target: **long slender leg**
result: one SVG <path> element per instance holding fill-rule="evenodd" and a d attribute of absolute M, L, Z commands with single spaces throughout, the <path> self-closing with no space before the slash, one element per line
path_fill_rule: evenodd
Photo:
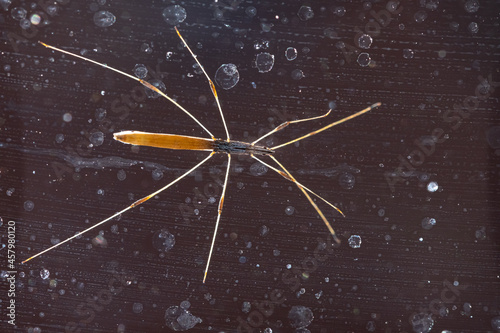
<path fill-rule="evenodd" d="M 221 217 L 224 200 L 228 179 L 231 161 L 231 156 L 232 155 L 228 154 L 228 163 L 225 178 L 222 192 L 218 207 L 218 214 L 217 218 L 214 232 L 207 262 L 204 274 L 203 283 L 205 283 L 210 263 L 213 250 L 217 233 L 220 219 Z"/>
<path fill-rule="evenodd" d="M 182 36 L 176 26 L 175 29 L 179 37 L 194 59 L 203 72 L 208 81 L 210 87 L 213 94 L 223 122 L 227 137 L 227 141 L 230 141 L 230 137 L 223 113 L 215 86 L 213 82 L 208 75 L 204 68 L 198 60 L 196 55 L 193 52 L 185 40 Z"/>
<path fill-rule="evenodd" d="M 86 229 L 56 244 L 51 247 L 46 249 L 27 259 L 22 262 L 23 264 L 28 261 L 41 255 L 52 250 L 69 241 L 101 225 L 127 211 L 133 208 L 142 204 L 168 188 L 179 181 L 186 176 L 203 164 L 214 155 L 214 151 L 210 155 L 200 162 L 195 166 L 173 181 L 165 186 L 154 192 L 136 201 L 129 206 L 116 213 L 109 217 Z"/>
<path fill-rule="evenodd" d="M 272 147 L 271 149 L 275 150 L 277 149 L 301 140 L 319 133 L 334 126 L 338 125 L 349 120 L 359 116 L 370 111 L 375 108 L 380 106 L 381 104 L 382 103 L 378 102 L 360 111 L 342 119 L 332 123 L 324 127 L 319 129 L 300 137 L 285 143 Z"/>
<path fill-rule="evenodd" d="M 331 108 L 328 112 L 323 115 L 312 117 L 310 118 L 300 119 L 292 121 L 287 121 L 281 124 L 266 134 L 262 136 L 253 142 L 252 141 L 252 146 L 266 137 L 285 128 L 286 127 L 291 124 L 294 123 L 304 122 L 321 118 L 328 116 L 331 112 Z"/>
<path fill-rule="evenodd" d="M 294 182 L 303 193 L 317 212 L 325 224 L 335 241 L 339 244 L 340 244 L 340 240 L 337 236 L 334 230 L 322 212 L 316 204 L 309 195 L 303 186 L 295 180 L 295 179 L 290 173 L 276 158 L 271 155 L 268 156 L 275 161 L 275 163 L 279 165 L 289 178 L 292 182 Z"/>
<path fill-rule="evenodd" d="M 39 41 L 39 43 L 48 48 L 83 60 L 100 66 L 118 73 L 139 82 L 146 87 L 161 95 L 185 113 L 190 117 L 202 128 L 210 135 L 212 139 L 216 139 L 215 138 L 212 133 L 196 118 L 188 111 L 174 100 L 154 86 L 147 82 L 134 76 L 107 65 L 82 56 L 50 45 L 44 43 Z"/>
<path fill-rule="evenodd" d="M 307 191 L 323 201 L 330 206 L 340 213 L 341 215 L 345 217 L 345 214 L 337 207 L 328 201 L 311 190 L 302 184 L 295 180 L 295 181 L 290 178 L 286 173 L 272 166 L 267 163 L 256 157 L 252 154 L 251 156 L 262 164 L 276 172 L 282 176 L 286 179 L 293 182 L 297 184 L 297 186 L 304 188 Z"/>

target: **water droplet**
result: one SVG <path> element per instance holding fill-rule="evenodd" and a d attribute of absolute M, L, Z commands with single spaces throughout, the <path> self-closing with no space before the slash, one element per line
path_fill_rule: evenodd
<path fill-rule="evenodd" d="M 300 19 L 300 20 L 305 21 L 312 19 L 314 17 L 314 13 L 311 7 L 307 6 L 301 6 L 297 14 Z"/>
<path fill-rule="evenodd" d="M 348 243 L 351 248 L 360 248 L 361 246 L 362 241 L 360 236 L 358 235 L 353 235 L 348 239 Z"/>
<path fill-rule="evenodd" d="M 104 133 L 100 132 L 101 131 L 98 131 L 91 133 L 88 139 L 94 146 L 99 146 L 103 144 L 104 140 Z"/>
<path fill-rule="evenodd" d="M 424 10 L 419 10 L 421 11 L 417 11 L 414 15 L 414 18 L 415 22 L 420 23 L 424 22 L 426 19 L 428 15 L 427 14 Z"/>
<path fill-rule="evenodd" d="M 120 169 L 117 173 L 117 178 L 120 182 L 121 181 L 125 180 L 127 175 L 125 171 L 122 169 Z"/>
<path fill-rule="evenodd" d="M 134 67 L 133 71 L 136 76 L 141 79 L 143 79 L 147 76 L 148 72 L 148 71 L 145 65 L 141 64 L 136 64 Z"/>
<path fill-rule="evenodd" d="M 257 68 L 260 73 L 265 73 L 271 71 L 274 65 L 274 55 L 271 54 L 266 52 L 262 52 L 264 53 L 259 53 L 256 57 L 255 64 Z"/>
<path fill-rule="evenodd" d="M 332 9 L 333 13 L 338 16 L 341 17 L 345 15 L 346 11 L 346 9 L 342 6 L 338 6 L 340 7 L 336 7 Z"/>
<path fill-rule="evenodd" d="M 116 21 L 116 17 L 110 12 L 106 11 L 102 10 L 104 11 L 99 11 L 95 13 L 93 19 L 94 19 L 94 23 L 98 26 L 104 28 L 112 26 Z"/>
<path fill-rule="evenodd" d="M 364 52 L 358 55 L 357 61 L 360 66 L 364 67 L 369 66 L 370 62 L 371 62 L 371 58 L 369 54 Z"/>
<path fill-rule="evenodd" d="M 287 206 L 285 209 L 285 213 L 288 215 L 292 215 L 293 214 L 295 210 L 293 206 Z"/>
<path fill-rule="evenodd" d="M 143 310 L 143 304 L 141 303 L 133 303 L 133 305 L 132 309 L 134 313 L 138 314 L 142 312 Z"/>
<path fill-rule="evenodd" d="M 471 33 L 475 34 L 479 31 L 479 27 L 477 23 L 476 22 L 472 22 L 468 25 L 468 29 Z"/>
<path fill-rule="evenodd" d="M 371 44 L 372 44 L 373 40 L 371 36 L 366 34 L 362 34 L 358 39 L 358 46 L 361 48 L 366 49 L 370 48 Z"/>
<path fill-rule="evenodd" d="M 30 20 L 31 24 L 35 25 L 39 25 L 41 22 L 41 17 L 37 14 L 33 14 L 32 16 L 31 14 Z"/>
<path fill-rule="evenodd" d="M 27 10 L 21 7 L 16 7 L 11 10 L 11 17 L 16 20 L 20 20 L 25 19 L 27 14 Z"/>
<path fill-rule="evenodd" d="M 353 174 L 345 172 L 347 173 L 342 173 L 339 177 L 339 184 L 342 188 L 347 189 L 351 189 L 354 187 L 355 183 L 355 178 Z"/>
<path fill-rule="evenodd" d="M 292 71 L 291 74 L 292 79 L 297 80 L 303 79 L 304 75 L 303 71 L 299 69 L 296 69 Z"/>
<path fill-rule="evenodd" d="M 165 229 L 156 232 L 153 236 L 152 243 L 153 247 L 162 252 L 167 252 L 174 247 L 175 243 L 175 236 Z"/>
<path fill-rule="evenodd" d="M 158 169 L 154 169 L 152 172 L 152 176 L 153 180 L 157 181 L 163 178 L 164 174 L 162 170 Z"/>
<path fill-rule="evenodd" d="M 252 175 L 255 176 L 260 176 L 266 174 L 268 170 L 268 168 L 264 165 L 259 162 L 256 162 L 251 165 L 249 170 Z"/>
<path fill-rule="evenodd" d="M 224 89 L 228 90 L 234 87 L 239 81 L 240 77 L 239 72 L 236 65 L 230 63 L 228 64 L 224 64 L 219 67 L 216 72 L 215 76 L 215 80 L 218 85 Z"/>
<path fill-rule="evenodd" d="M 188 311 L 177 306 L 171 306 L 166 310 L 165 315 L 165 321 L 167 326 L 171 329 L 175 331 L 184 331 L 188 330 L 192 328 L 197 324 L 202 322 L 201 319 L 193 315 Z"/>
<path fill-rule="evenodd" d="M 469 13 L 474 13 L 478 11 L 480 6 L 479 1 L 475 0 L 467 0 L 464 5 L 464 9 Z"/>
<path fill-rule="evenodd" d="M 45 280 L 49 278 L 50 274 L 50 271 L 47 269 L 43 268 L 40 272 L 40 274 L 41 278 Z"/>
<path fill-rule="evenodd" d="M 426 218 L 422 219 L 421 224 L 423 229 L 428 230 L 432 229 L 432 227 L 436 225 L 436 220 L 434 218 L 424 217 Z"/>
<path fill-rule="evenodd" d="M 27 30 L 28 29 L 31 27 L 31 23 L 30 20 L 26 19 L 21 19 L 19 24 L 23 30 Z"/>
<path fill-rule="evenodd" d="M 438 182 L 429 182 L 427 186 L 428 193 L 429 192 L 435 192 L 437 191 L 439 187 L 437 183 Z"/>
<path fill-rule="evenodd" d="M 304 328 L 310 325 L 314 318 L 314 317 L 313 313 L 311 309 L 304 306 L 293 306 L 290 310 L 288 314 L 288 318 L 291 326 L 294 328 Z"/>
<path fill-rule="evenodd" d="M 189 301 L 185 300 L 186 301 L 182 301 L 180 305 L 181 308 L 185 310 L 189 309 L 191 307 L 191 303 Z"/>
<path fill-rule="evenodd" d="M 291 61 L 296 59 L 298 54 L 296 49 L 292 47 L 288 47 L 285 52 L 285 57 L 286 55 L 287 60 Z"/>
<path fill-rule="evenodd" d="M 412 59 L 414 56 L 414 51 L 411 49 L 404 49 L 403 52 L 403 57 L 406 59 Z"/>
<path fill-rule="evenodd" d="M 63 116 L 63 121 L 66 122 L 71 122 L 72 120 L 72 115 L 69 113 L 65 113 Z"/>
<path fill-rule="evenodd" d="M 27 211 L 32 211 L 34 209 L 35 205 L 32 201 L 28 200 L 24 202 L 24 209 Z"/>
<path fill-rule="evenodd" d="M 166 23 L 170 24 L 171 25 L 178 25 L 184 21 L 186 19 L 187 15 L 185 8 L 179 5 L 174 5 L 166 7 L 163 11 L 162 15 Z"/>
<path fill-rule="evenodd" d="M 256 16 L 257 12 L 257 9 L 255 7 L 251 6 L 250 6 L 245 9 L 245 11 L 246 15 L 251 18 L 255 16 Z"/>

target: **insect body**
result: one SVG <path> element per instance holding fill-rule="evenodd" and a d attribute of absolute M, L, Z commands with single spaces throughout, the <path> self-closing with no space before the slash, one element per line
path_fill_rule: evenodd
<path fill-rule="evenodd" d="M 376 103 L 360 111 L 298 138 L 270 148 L 256 144 L 266 137 L 279 131 L 291 124 L 319 119 L 328 116 L 331 110 L 324 115 L 303 119 L 285 122 L 251 143 L 231 140 L 214 84 L 176 27 L 175 29 L 179 37 L 194 59 L 202 70 L 208 82 L 215 99 L 226 133 L 226 139 L 216 139 L 212 133 L 193 115 L 174 100 L 151 84 L 134 76 L 77 54 L 66 51 L 41 42 L 39 43 L 46 47 L 98 65 L 140 82 L 144 86 L 165 98 L 190 117 L 203 129 L 209 134 L 210 138 L 205 138 L 171 134 L 151 133 L 135 131 L 123 131 L 114 134 L 114 139 L 123 143 L 169 149 L 183 150 L 210 151 L 209 155 L 192 168 L 173 181 L 152 193 L 136 201 L 120 211 L 84 230 L 42 251 L 23 261 L 24 263 L 49 251 L 101 225 L 127 211 L 147 201 L 175 184 L 207 161 L 216 153 L 226 153 L 228 160 L 227 167 L 221 196 L 219 201 L 217 218 L 207 262 L 204 273 L 203 283 L 205 282 L 207 275 L 217 234 L 218 226 L 220 221 L 231 162 L 231 155 L 248 155 L 295 184 L 302 192 L 319 215 L 335 240 L 340 243 L 334 230 L 322 212 L 309 195 L 315 196 L 343 215 L 344 215 L 338 208 L 297 181 L 287 169 L 273 156 L 276 150 L 285 146 L 309 137 L 368 112 L 382 104 Z M 272 166 L 257 156 L 270 158 L 277 166 Z"/>

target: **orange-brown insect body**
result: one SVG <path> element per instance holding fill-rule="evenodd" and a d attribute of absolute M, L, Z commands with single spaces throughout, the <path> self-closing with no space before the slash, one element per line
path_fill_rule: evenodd
<path fill-rule="evenodd" d="M 231 141 L 220 139 L 209 139 L 197 137 L 169 134 L 152 133 L 136 131 L 123 131 L 114 134 L 114 139 L 121 142 L 134 145 L 145 146 L 169 149 L 186 150 L 211 151 L 218 153 L 256 155 L 270 155 L 275 151 L 267 147 L 239 141 Z"/>

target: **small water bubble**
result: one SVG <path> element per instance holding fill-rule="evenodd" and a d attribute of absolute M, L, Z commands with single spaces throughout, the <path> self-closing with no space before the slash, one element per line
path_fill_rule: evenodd
<path fill-rule="evenodd" d="M 174 26 L 178 25 L 184 21 L 186 19 L 187 15 L 186 9 L 179 5 L 173 5 L 165 8 L 162 13 L 163 18 L 167 24 L 174 25 Z"/>
<path fill-rule="evenodd" d="M 197 324 L 202 322 L 201 319 L 193 315 L 188 311 L 177 306 L 171 306 L 166 310 L 165 315 L 165 322 L 167 326 L 171 329 L 175 331 L 184 331 L 188 330 L 192 328 Z"/>
<path fill-rule="evenodd" d="M 346 11 L 345 7 L 341 6 L 340 6 L 333 8 L 332 11 L 334 14 L 340 17 L 344 16 L 346 12 Z"/>
<path fill-rule="evenodd" d="M 94 115 L 95 115 L 95 119 L 99 122 L 100 122 L 106 118 L 107 113 L 106 109 L 102 108 L 97 108 Z"/>
<path fill-rule="evenodd" d="M 481 227 L 481 228 L 475 231 L 475 235 L 476 239 L 481 240 L 485 240 L 487 238 L 486 229 L 485 227 Z"/>
<path fill-rule="evenodd" d="M 34 209 L 35 205 L 31 200 L 28 200 L 24 202 L 24 209 L 27 211 L 32 211 Z"/>
<path fill-rule="evenodd" d="M 250 6 L 245 9 L 245 14 L 249 17 L 251 18 L 256 16 L 257 12 L 257 9 L 255 7 L 251 6 Z"/>
<path fill-rule="evenodd" d="M 261 227 L 259 232 L 261 236 L 265 236 L 269 233 L 270 229 L 265 225 L 261 226 Z"/>
<path fill-rule="evenodd" d="M 378 216 L 383 217 L 385 214 L 385 209 L 381 208 L 380 210 L 379 208 L 378 215 Z"/>
<path fill-rule="evenodd" d="M 471 33 L 475 34 L 479 31 L 479 27 L 477 23 L 476 22 L 472 22 L 468 25 L 468 29 Z"/>
<path fill-rule="evenodd" d="M 185 310 L 189 309 L 191 307 L 191 303 L 189 301 L 185 300 L 186 301 L 182 301 L 180 304 L 180 307 Z"/>
<path fill-rule="evenodd" d="M 94 146 L 99 146 L 103 144 L 104 142 L 104 133 L 99 131 L 94 131 L 96 132 L 91 133 L 88 139 Z"/>
<path fill-rule="evenodd" d="M 134 67 L 133 71 L 136 76 L 141 79 L 143 79 L 147 76 L 148 72 L 148 71 L 145 65 L 143 64 L 136 64 Z"/>
<path fill-rule="evenodd" d="M 297 14 L 297 16 L 301 19 L 299 20 L 306 21 L 311 19 L 314 17 L 314 13 L 311 7 L 307 6 L 301 6 Z"/>
<path fill-rule="evenodd" d="M 260 73 L 265 73 L 271 71 L 274 65 L 274 55 L 271 54 L 266 52 L 261 52 L 263 53 L 259 53 L 256 57 L 255 64 L 257 68 Z"/>
<path fill-rule="evenodd" d="M 364 52 L 363 52 L 359 54 L 357 60 L 358 64 L 363 67 L 369 66 L 371 62 L 371 58 L 369 54 Z"/>
<path fill-rule="evenodd" d="M 438 183 L 433 181 L 434 182 L 429 182 L 427 186 L 428 193 L 429 192 L 436 192 L 438 189 L 439 188 Z"/>
<path fill-rule="evenodd" d="M 224 64 L 219 67 L 216 72 L 215 76 L 215 80 L 218 85 L 224 89 L 228 90 L 236 86 L 239 81 L 240 77 L 239 72 L 236 65 L 230 63 L 228 64 Z"/>
<path fill-rule="evenodd" d="M 293 206 L 287 206 L 285 209 L 285 213 L 288 215 L 292 215 L 293 214 L 295 210 Z"/>
<path fill-rule="evenodd" d="M 143 304 L 141 303 L 133 303 L 132 311 L 137 314 L 141 313 L 143 310 Z"/>
<path fill-rule="evenodd" d="M 310 325 L 314 318 L 313 312 L 310 308 L 303 306 L 292 306 L 288 314 L 288 318 L 291 326 L 298 329 L 304 328 Z"/>
<path fill-rule="evenodd" d="M 27 14 L 27 10 L 24 8 L 20 7 L 16 7 L 11 10 L 11 17 L 16 20 L 20 20 L 25 19 Z"/>
<path fill-rule="evenodd" d="M 39 25 L 41 22 L 41 17 L 37 14 L 33 14 L 32 16 L 31 14 L 30 20 L 31 24 L 35 25 Z"/>
<path fill-rule="evenodd" d="M 71 122 L 72 120 L 72 115 L 69 113 L 65 113 L 63 116 L 63 121 L 66 122 Z"/>
<path fill-rule="evenodd" d="M 156 181 L 157 181 L 163 178 L 164 174 L 162 170 L 158 169 L 154 169 L 152 172 L 152 179 Z"/>
<path fill-rule="evenodd" d="M 346 173 L 342 173 L 339 177 L 339 184 L 342 188 L 347 189 L 351 189 L 354 187 L 355 183 L 355 177 L 351 173 L 345 172 Z"/>
<path fill-rule="evenodd" d="M 239 258 L 239 262 L 243 264 L 246 263 L 247 259 L 246 257 L 242 256 Z"/>
<path fill-rule="evenodd" d="M 360 248 L 361 246 L 362 241 L 360 236 L 358 235 L 353 235 L 348 239 L 348 243 L 351 248 Z"/>
<path fill-rule="evenodd" d="M 120 181 L 124 181 L 126 179 L 127 175 L 125 171 L 126 170 L 120 169 L 117 173 L 117 179 Z"/>
<path fill-rule="evenodd" d="M 366 34 L 362 34 L 358 39 L 358 46 L 361 48 L 366 49 L 370 48 L 371 44 L 372 44 L 373 40 L 371 36 Z"/>
<path fill-rule="evenodd" d="M 415 22 L 420 23 L 424 22 L 426 19 L 428 15 L 424 10 L 419 10 L 421 11 L 417 11 L 414 15 L 414 18 Z"/>
<path fill-rule="evenodd" d="M 63 143 L 64 139 L 64 134 L 56 134 L 56 142 L 59 143 Z"/>
<path fill-rule="evenodd" d="M 45 280 L 49 278 L 50 276 L 50 271 L 47 269 L 43 268 L 40 272 L 40 274 L 41 278 Z"/>
<path fill-rule="evenodd" d="M 252 164 L 249 169 L 250 173 L 254 176 L 260 176 L 266 174 L 268 170 L 268 168 L 264 165 L 258 162 L 256 162 Z"/>
<path fill-rule="evenodd" d="M 30 28 L 31 27 L 31 23 L 30 20 L 26 19 L 21 19 L 19 23 L 20 27 L 24 30 L 26 30 Z"/>
<path fill-rule="evenodd" d="M 414 51 L 411 49 L 404 49 L 403 52 L 403 57 L 406 59 L 412 59 L 414 56 Z"/>
<path fill-rule="evenodd" d="M 93 19 L 94 19 L 94 23 L 98 26 L 104 28 L 112 26 L 116 21 L 116 16 L 111 13 L 112 12 L 102 10 L 95 13 Z"/>
<path fill-rule="evenodd" d="M 105 192 L 103 189 L 98 189 L 96 193 L 98 194 L 96 195 L 103 196 L 104 196 Z"/>
<path fill-rule="evenodd" d="M 427 217 L 426 216 L 423 220 L 422 218 L 421 224 L 423 229 L 428 230 L 432 229 L 432 227 L 436 225 L 436 219 Z"/>
<path fill-rule="evenodd" d="M 156 232 L 153 236 L 152 243 L 153 247 L 162 252 L 167 252 L 174 247 L 175 243 L 175 236 L 165 229 Z"/>
<path fill-rule="evenodd" d="M 297 80 L 303 79 L 304 75 L 303 71 L 299 69 L 296 69 L 292 71 L 291 74 L 292 79 Z"/>
<path fill-rule="evenodd" d="M 469 13 L 474 13 L 478 11 L 480 6 L 479 1 L 475 0 L 467 0 L 464 5 L 464 9 Z"/>
<path fill-rule="evenodd" d="M 288 47 L 285 52 L 285 57 L 286 55 L 287 60 L 292 61 L 296 59 L 298 54 L 296 49 L 292 47 Z"/>

